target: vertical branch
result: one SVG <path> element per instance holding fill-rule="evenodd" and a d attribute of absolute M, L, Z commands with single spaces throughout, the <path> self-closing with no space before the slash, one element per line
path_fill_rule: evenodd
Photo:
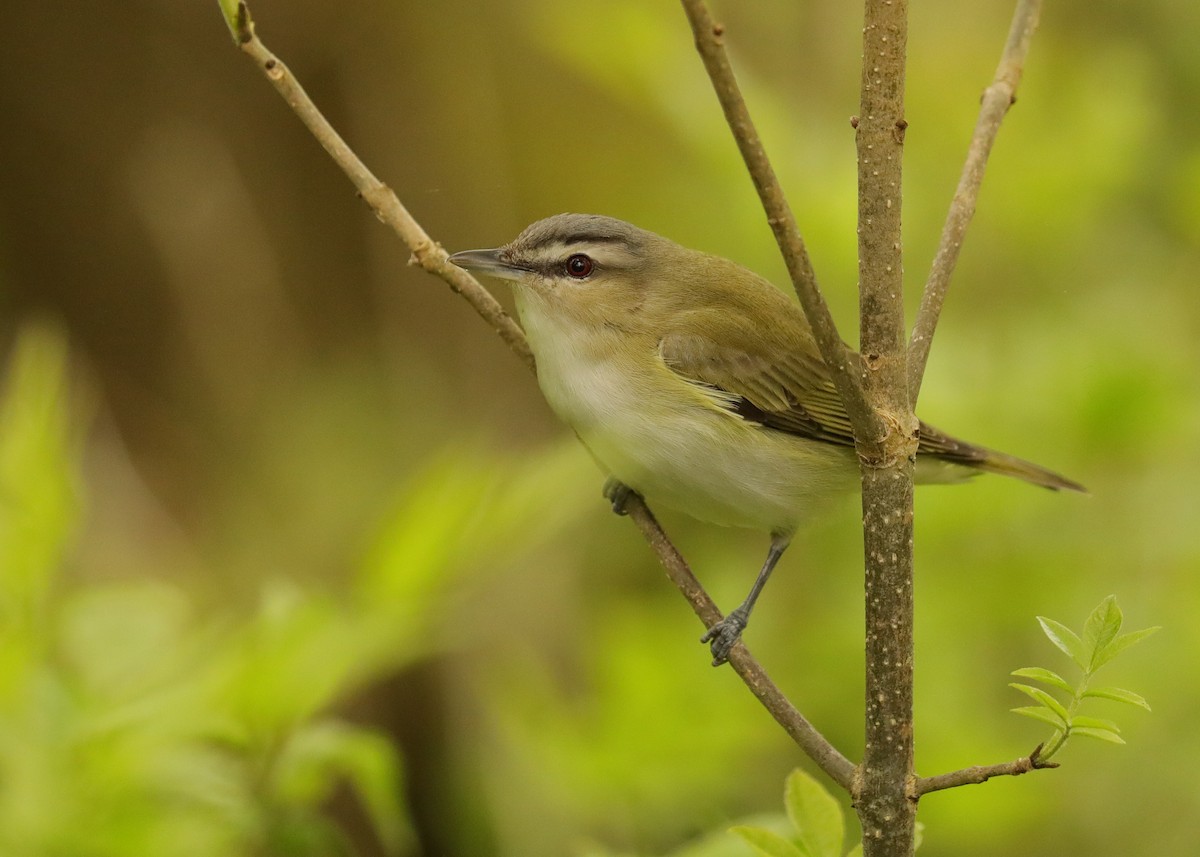
<path fill-rule="evenodd" d="M 860 116 L 857 122 L 859 209 L 860 347 L 864 357 L 866 396 L 886 427 L 881 456 L 875 459 L 860 444 L 865 560 L 866 664 L 866 716 L 864 757 L 859 773 L 856 807 L 863 830 L 864 855 L 895 857 L 912 854 L 916 804 L 906 797 L 913 764 L 913 621 L 912 572 L 913 468 L 918 426 L 909 403 L 902 294 L 901 223 L 901 162 L 905 129 L 904 100 L 907 0 L 866 0 Z"/>
<path fill-rule="evenodd" d="M 957 188 L 947 215 L 938 248 L 924 291 L 909 345 L 909 395 L 914 409 L 918 398 L 933 337 L 966 230 L 972 219 L 986 164 L 1003 119 L 1013 103 L 1031 41 L 1039 22 L 1042 0 L 1018 0 L 1004 49 L 992 83 L 984 92 L 978 118 Z"/>

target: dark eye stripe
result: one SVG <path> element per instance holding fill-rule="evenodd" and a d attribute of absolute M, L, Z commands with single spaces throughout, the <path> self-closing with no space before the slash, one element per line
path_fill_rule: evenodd
<path fill-rule="evenodd" d="M 628 243 L 624 237 L 615 235 L 596 232 L 576 232 L 568 235 L 559 240 L 566 246 L 572 246 L 585 243 L 600 244 Z"/>

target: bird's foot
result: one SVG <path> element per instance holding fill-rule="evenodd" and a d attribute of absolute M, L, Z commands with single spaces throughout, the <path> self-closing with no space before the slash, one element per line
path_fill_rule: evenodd
<path fill-rule="evenodd" d="M 603 495 L 611 503 L 612 509 L 615 514 L 623 516 L 629 514 L 626 507 L 630 498 L 636 495 L 635 491 L 614 477 L 610 477 L 605 483 L 603 489 Z"/>
<path fill-rule="evenodd" d="M 711 627 L 699 641 L 703 643 L 709 643 L 710 651 L 713 656 L 712 665 L 716 667 L 726 663 L 730 652 L 733 646 L 740 638 L 741 633 L 747 625 L 748 617 L 746 612 L 739 607 Z"/>

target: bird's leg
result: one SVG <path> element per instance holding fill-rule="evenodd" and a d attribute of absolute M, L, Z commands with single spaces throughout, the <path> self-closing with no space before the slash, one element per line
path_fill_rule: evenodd
<path fill-rule="evenodd" d="M 770 548 L 765 561 L 744 601 L 736 608 L 709 629 L 701 639 L 702 643 L 708 642 L 713 659 L 712 666 L 718 666 L 727 662 L 730 651 L 746 626 L 752 609 L 774 568 L 790 541 L 790 535 L 774 534 L 772 538 Z"/>
<path fill-rule="evenodd" d="M 635 495 L 635 491 L 614 477 L 609 477 L 604 484 L 603 491 L 604 497 L 610 501 L 614 514 L 623 516 L 627 514 L 626 504 L 630 498 Z"/>

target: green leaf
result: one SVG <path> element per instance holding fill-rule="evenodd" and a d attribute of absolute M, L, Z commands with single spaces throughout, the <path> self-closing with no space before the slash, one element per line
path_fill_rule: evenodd
<path fill-rule="evenodd" d="M 863 847 L 861 843 L 859 843 L 852 848 L 847 854 L 846 857 L 862 857 L 863 853 Z"/>
<path fill-rule="evenodd" d="M 756 852 L 764 857 L 815 857 L 800 846 L 773 832 L 762 828 L 746 826 L 735 826 L 729 831 L 739 836 L 752 846 Z"/>
<path fill-rule="evenodd" d="M 1028 706 L 1024 707 L 1017 707 L 1009 710 L 1015 713 L 1045 722 L 1059 730 L 1065 729 L 1066 723 L 1051 711 L 1041 706 Z"/>
<path fill-rule="evenodd" d="M 1010 686 L 1026 694 L 1060 717 L 1064 724 L 1069 723 L 1070 717 L 1066 708 L 1053 696 L 1040 688 L 1018 683 L 1009 683 Z"/>
<path fill-rule="evenodd" d="M 788 777 L 785 787 L 785 808 L 802 844 L 812 857 L 841 857 L 844 829 L 844 817 L 841 805 L 816 779 L 801 769 L 797 769 Z"/>
<path fill-rule="evenodd" d="M 1110 595 L 1106 598 L 1094 609 L 1085 622 L 1082 638 L 1087 664 L 1086 671 L 1091 672 L 1098 667 L 1097 657 L 1116 637 L 1123 621 L 1123 616 L 1114 596 Z"/>
<path fill-rule="evenodd" d="M 1044 668 L 1030 667 L 1015 670 L 1010 674 L 1014 676 L 1029 678 L 1055 687 L 1073 694 L 1075 690 L 1073 686 L 1056 673 Z"/>
<path fill-rule="evenodd" d="M 1071 735 L 1076 735 L 1090 737 L 1112 743 L 1121 744 L 1127 743 L 1116 733 L 1106 729 L 1090 727 L 1085 726 L 1071 729 Z"/>
<path fill-rule="evenodd" d="M 1117 724 L 1113 721 L 1107 719 L 1084 716 L 1076 716 L 1072 718 L 1072 730 L 1079 728 L 1090 728 L 1101 729 L 1117 733 L 1121 731 Z"/>
<path fill-rule="evenodd" d="M 1038 615 L 1037 619 L 1043 631 L 1053 644 L 1070 657 L 1083 670 L 1088 670 L 1090 659 L 1085 656 L 1084 644 L 1076 633 L 1061 623 Z"/>
<path fill-rule="evenodd" d="M 1092 672 L 1113 659 L 1124 650 L 1157 632 L 1162 626 L 1155 626 L 1118 636 L 1100 651 L 1096 655 L 1093 661 Z"/>
<path fill-rule="evenodd" d="M 1083 693 L 1082 697 L 1093 697 L 1109 699 L 1134 705 L 1150 711 L 1150 707 L 1145 699 L 1135 692 L 1116 687 L 1099 687 L 1089 689 Z"/>

